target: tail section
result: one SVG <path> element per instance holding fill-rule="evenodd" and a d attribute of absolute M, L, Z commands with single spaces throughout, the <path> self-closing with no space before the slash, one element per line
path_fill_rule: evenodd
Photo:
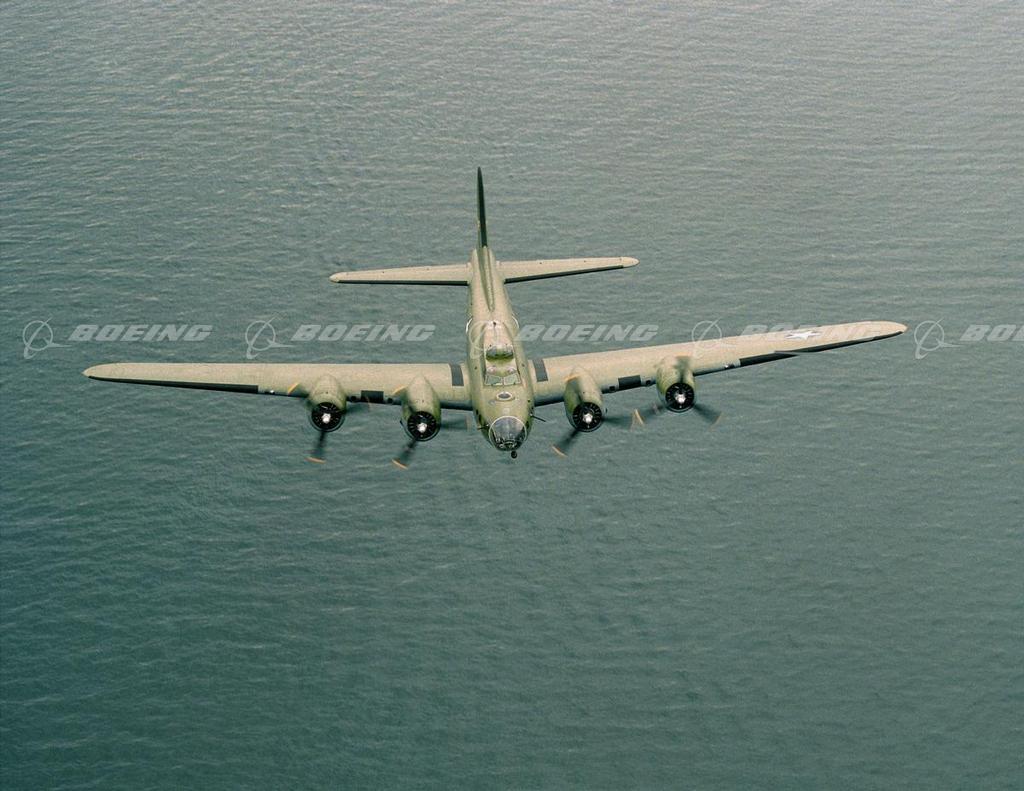
<path fill-rule="evenodd" d="M 613 257 L 566 259 L 546 259 L 523 261 L 503 261 L 495 263 L 493 253 L 488 249 L 486 253 L 478 252 L 489 247 L 488 241 L 482 169 L 478 167 L 477 178 L 477 203 L 478 251 L 473 254 L 469 263 L 428 266 L 396 267 L 385 269 L 340 272 L 329 277 L 334 283 L 342 283 L 446 285 L 465 286 L 472 280 L 472 266 L 481 267 L 483 283 L 490 284 L 492 279 L 492 267 L 496 267 L 501 280 L 510 283 L 633 267 L 637 265 L 637 259 L 629 257 Z"/>
<path fill-rule="evenodd" d="M 478 204 L 477 220 L 478 222 L 478 247 L 488 247 L 484 192 L 482 174 L 482 170 L 478 166 L 477 192 Z"/>

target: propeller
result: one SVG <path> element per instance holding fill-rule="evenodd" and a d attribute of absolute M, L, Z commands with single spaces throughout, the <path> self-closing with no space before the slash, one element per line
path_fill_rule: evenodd
<path fill-rule="evenodd" d="M 408 469 L 411 463 L 413 454 L 419 442 L 414 439 L 409 439 L 408 443 L 404 446 L 397 456 L 392 459 L 392 463 L 397 467 L 404 470 Z"/>
<path fill-rule="evenodd" d="M 411 438 L 396 456 L 391 459 L 392 463 L 397 467 L 404 470 L 410 466 L 415 449 L 421 442 Z M 470 430 L 474 427 L 470 412 L 464 416 L 456 417 L 444 417 L 440 422 L 441 428 L 450 429 Z"/>
<path fill-rule="evenodd" d="M 330 430 L 317 430 L 318 435 L 312 451 L 306 458 L 307 461 L 314 463 L 323 464 L 326 462 L 325 453 L 326 435 L 335 429 Z M 370 406 L 369 402 L 352 402 L 347 405 L 346 414 L 357 413 L 361 411 L 368 411 Z M 335 419 L 340 410 L 335 409 L 331 410 L 324 409 L 324 411 L 328 418 L 334 417 Z M 330 419 L 324 422 L 329 423 Z"/>
<path fill-rule="evenodd" d="M 711 406 L 700 403 L 695 403 L 692 410 L 708 423 L 710 428 L 714 428 L 722 418 L 723 414 L 721 411 Z"/>
<path fill-rule="evenodd" d="M 632 416 L 631 429 L 645 426 L 647 420 L 660 416 L 669 410 L 659 402 L 658 402 L 649 406 L 635 409 Z M 691 410 L 697 414 L 708 423 L 710 428 L 714 428 L 724 415 L 721 411 L 708 405 L 699 402 L 694 404 Z"/>
<path fill-rule="evenodd" d="M 324 453 L 326 437 L 328 432 L 320 431 L 319 430 L 317 439 L 311 454 L 305 459 L 310 462 L 322 464 L 326 461 Z"/>
<path fill-rule="evenodd" d="M 566 457 L 577 437 L 583 432 L 573 426 L 557 443 L 552 445 L 553 451 L 561 457 Z"/>
<path fill-rule="evenodd" d="M 589 433 L 573 427 L 555 444 L 551 446 L 555 453 L 562 457 L 566 457 L 579 434 L 585 433 Z M 634 410 L 634 414 L 626 415 L 611 415 L 604 413 L 602 417 L 602 423 L 614 425 L 622 427 L 630 427 L 636 420 L 636 415 Z"/>

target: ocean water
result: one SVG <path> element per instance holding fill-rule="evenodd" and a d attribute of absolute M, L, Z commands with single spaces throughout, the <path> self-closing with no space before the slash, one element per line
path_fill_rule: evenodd
<path fill-rule="evenodd" d="M 0 784 L 5 788 L 1019 788 L 1024 786 L 1024 410 L 1022 406 L 1024 259 L 1024 10 L 1015 2 L 868 3 L 442 4 L 8 2 L 0 6 L 0 432 Z M 249 324 L 270 320 L 284 346 L 261 350 L 259 361 L 451 361 L 463 355 L 464 293 L 423 287 L 341 289 L 326 280 L 337 269 L 464 260 L 473 243 L 475 167 L 486 175 L 490 237 L 499 258 L 633 255 L 640 268 L 511 287 L 522 324 L 656 324 L 658 343 L 689 339 L 695 329 L 892 319 L 918 330 L 892 340 L 700 379 L 698 396 L 726 414 L 712 431 L 692 413 L 582 438 L 568 460 L 549 450 L 567 426 L 553 405 L 514 464 L 465 431 L 442 431 L 403 473 L 388 462 L 405 441 L 394 411 L 352 416 L 329 441 L 327 465 L 305 463 L 314 438 L 298 402 L 89 382 L 80 370 L 112 361 L 244 361 Z M 300 324 L 393 323 L 436 327 L 427 343 L 291 342 Z M 70 335 L 78 325 L 210 325 L 202 342 L 73 342 Z M 614 342 L 529 343 L 535 356 L 612 347 Z M 608 398 L 623 414 L 652 400 L 648 390 Z"/>

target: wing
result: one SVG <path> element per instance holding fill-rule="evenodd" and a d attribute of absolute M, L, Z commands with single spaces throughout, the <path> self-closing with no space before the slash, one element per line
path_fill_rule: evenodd
<path fill-rule="evenodd" d="M 500 261 L 499 266 L 505 281 L 509 283 L 602 271 L 620 269 L 638 265 L 638 259 L 627 257 L 613 257 L 611 258 L 584 258 L 517 261 Z"/>
<path fill-rule="evenodd" d="M 331 275 L 330 280 L 336 283 L 440 285 L 467 286 L 470 271 L 468 262 L 459 264 L 447 264 L 423 266 L 397 267 L 382 269 L 341 272 Z"/>
<path fill-rule="evenodd" d="M 401 403 L 400 391 L 420 376 L 432 386 L 444 408 L 470 410 L 472 406 L 463 364 L 265 364 L 255 363 L 229 364 L 207 363 L 118 363 L 94 366 L 83 372 L 91 379 L 126 383 L 296 397 L 305 397 L 324 376 L 334 377 L 350 401 L 367 401 L 373 403 Z"/>
<path fill-rule="evenodd" d="M 566 382 L 576 369 L 586 371 L 605 393 L 653 385 L 659 367 L 665 359 L 688 358 L 694 376 L 743 367 L 872 341 L 899 335 L 907 329 L 905 325 L 892 322 L 858 322 L 845 324 L 821 326 L 803 330 L 700 340 L 695 342 L 561 356 L 532 360 L 536 404 L 554 403 L 563 400 Z"/>

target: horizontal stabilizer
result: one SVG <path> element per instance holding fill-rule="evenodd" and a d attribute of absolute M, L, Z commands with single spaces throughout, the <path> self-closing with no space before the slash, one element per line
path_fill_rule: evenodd
<path fill-rule="evenodd" d="M 340 272 L 331 276 L 330 281 L 337 283 L 350 283 L 369 284 L 378 283 L 395 284 L 448 285 L 463 286 L 467 285 L 470 272 L 468 263 L 419 266 Z"/>
<path fill-rule="evenodd" d="M 499 267 L 505 282 L 518 282 L 633 267 L 638 264 L 638 259 L 627 257 L 606 257 L 604 258 L 584 258 L 517 261 L 500 261 Z"/>

